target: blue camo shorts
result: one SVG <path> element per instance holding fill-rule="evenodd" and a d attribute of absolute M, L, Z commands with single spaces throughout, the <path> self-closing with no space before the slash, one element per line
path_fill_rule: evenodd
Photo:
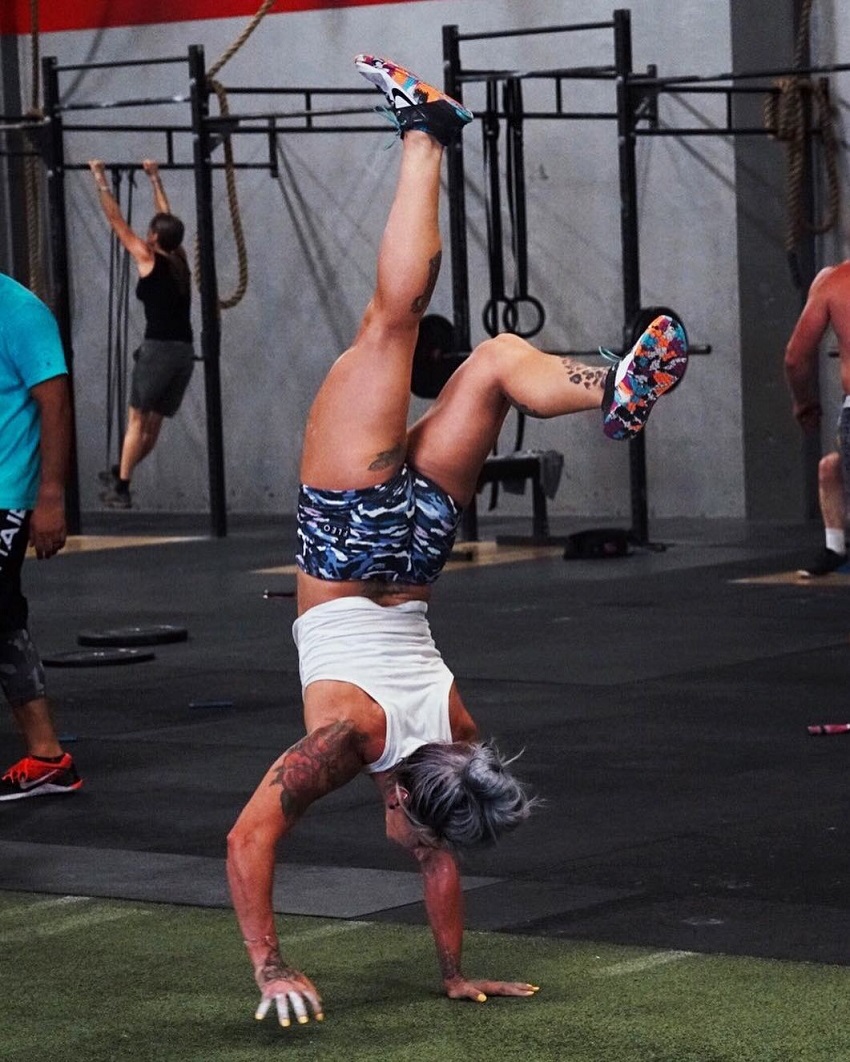
<path fill-rule="evenodd" d="M 307 574 L 324 580 L 362 580 L 375 579 L 419 585 L 434 583 L 451 553 L 462 511 L 459 505 L 439 487 L 404 464 L 395 476 L 385 482 L 365 489 L 320 490 L 302 484 L 298 500 L 298 566 Z"/>

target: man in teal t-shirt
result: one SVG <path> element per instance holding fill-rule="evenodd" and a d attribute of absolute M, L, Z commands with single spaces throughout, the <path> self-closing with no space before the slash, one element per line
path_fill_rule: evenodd
<path fill-rule="evenodd" d="M 28 628 L 28 603 L 21 590 L 21 570 L 28 543 L 40 560 L 50 558 L 65 545 L 64 491 L 71 437 L 70 399 L 64 354 L 56 322 L 48 308 L 28 290 L 0 272 L 0 684 L 26 744 L 27 754 L 0 777 L 0 801 L 76 790 L 82 785 L 71 756 L 60 747 L 45 692 L 44 669 Z"/>

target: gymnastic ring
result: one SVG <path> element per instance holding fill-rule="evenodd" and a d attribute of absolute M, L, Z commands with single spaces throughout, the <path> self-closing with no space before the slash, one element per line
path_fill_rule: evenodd
<path fill-rule="evenodd" d="M 530 338 L 538 334 L 544 326 L 546 315 L 543 305 L 537 298 L 529 295 L 504 300 L 506 304 L 503 313 L 503 324 L 506 331 L 526 339 Z M 536 314 L 536 319 L 532 325 L 524 330 L 519 330 L 517 326 L 519 319 L 519 307 L 522 305 L 530 306 Z"/>
<path fill-rule="evenodd" d="M 484 329 L 491 338 L 495 336 L 500 332 L 499 317 L 499 306 L 504 303 L 505 307 L 502 317 L 503 323 L 509 307 L 513 304 L 513 300 L 505 296 L 494 297 L 487 301 L 482 312 L 482 322 Z M 512 331 L 511 327 L 505 326 L 508 331 Z"/>

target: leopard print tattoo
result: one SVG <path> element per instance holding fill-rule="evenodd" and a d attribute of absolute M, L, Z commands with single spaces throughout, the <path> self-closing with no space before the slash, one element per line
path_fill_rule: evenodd
<path fill-rule="evenodd" d="M 584 386 L 587 390 L 604 388 L 605 380 L 610 370 L 606 368 L 596 368 L 577 362 L 565 357 L 561 357 L 560 361 L 569 375 L 570 382 L 577 386 Z"/>

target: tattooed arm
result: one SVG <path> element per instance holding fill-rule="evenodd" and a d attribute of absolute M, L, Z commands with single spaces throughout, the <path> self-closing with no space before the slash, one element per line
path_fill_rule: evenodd
<path fill-rule="evenodd" d="M 490 995 L 524 997 L 532 996 L 538 991 L 537 987 L 528 983 L 485 980 L 467 980 L 461 972 L 461 957 L 464 926 L 464 903 L 460 872 L 455 856 L 446 848 L 421 845 L 415 845 L 412 851 L 419 864 L 423 880 L 425 905 L 429 923 L 435 943 L 444 989 L 449 998 L 484 1003 Z"/>
<path fill-rule="evenodd" d="M 300 1024 L 309 1020 L 308 1005 L 317 1019 L 321 1020 L 321 1002 L 312 983 L 281 956 L 275 926 L 272 897 L 276 847 L 279 840 L 290 831 L 312 802 L 352 780 L 363 767 L 362 736 L 350 721 L 340 721 L 313 730 L 284 753 L 272 766 L 243 810 L 228 837 L 227 874 L 234 907 L 262 997 L 255 1017 L 263 1018 L 274 1001 L 281 1025 L 290 1025 L 289 1006 Z"/>

